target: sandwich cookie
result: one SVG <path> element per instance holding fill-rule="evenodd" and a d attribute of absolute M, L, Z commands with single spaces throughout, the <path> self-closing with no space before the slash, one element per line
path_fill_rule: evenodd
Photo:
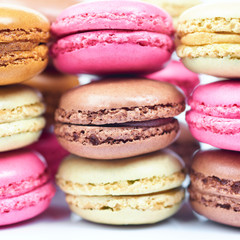
<path fill-rule="evenodd" d="M 49 39 L 50 35 L 49 31 L 50 27 L 49 21 L 41 14 L 34 10 L 23 7 L 12 5 L 0 4 L 0 16 L 1 14 L 0 23 L 0 85 L 4 85 L 18 83 L 31 78 L 41 72 L 47 64 L 48 58 L 48 48 L 46 45 Z"/>
<path fill-rule="evenodd" d="M 77 4 L 70 7 L 63 11 L 52 25 L 51 28 L 52 33 L 59 39 L 52 47 L 51 51 L 54 63 L 57 69 L 63 72 L 74 74 L 82 73 L 103 75 L 110 74 L 121 74 L 152 72 L 159 70 L 165 62 L 169 60 L 174 48 L 172 39 L 173 27 L 171 17 L 164 11 L 152 5 L 136 1 L 97 1 L 93 2 Z"/>
<path fill-rule="evenodd" d="M 190 202 L 194 211 L 214 221 L 236 227 L 240 227 L 240 153 L 231 151 L 221 150 L 210 150 L 208 151 L 199 151 L 194 158 L 190 174 L 191 184 L 188 190 L 190 194 Z"/>
<path fill-rule="evenodd" d="M 83 218 L 87 220 L 99 223 L 121 225 L 131 224 L 135 225 L 140 224 L 151 224 L 166 219 L 175 213 L 179 209 L 184 197 L 184 191 L 180 187 L 185 178 L 185 174 L 183 168 L 183 164 L 178 156 L 169 151 L 165 150 L 138 157 L 109 161 L 99 161 L 77 157 L 78 156 L 71 155 L 62 162 L 56 176 L 57 183 L 66 194 L 66 200 L 72 210 Z"/>
<path fill-rule="evenodd" d="M 189 126 L 190 131 L 195 138 L 200 141 L 222 149 L 240 151 L 240 94 L 239 96 L 240 88 L 240 81 L 227 80 L 225 81 L 216 82 L 196 87 L 188 102 L 191 108 L 192 109 L 186 113 L 186 120 Z"/>
<path fill-rule="evenodd" d="M 240 77 L 240 15 L 239 13 L 240 3 L 235 1 L 236 2 L 219 2 L 199 5 L 188 10 L 181 15 L 178 24 L 177 31 L 178 41 L 177 53 L 186 67 L 195 72 L 211 75 L 218 77 L 224 77 L 235 78 Z"/>
<path fill-rule="evenodd" d="M 13 151 L 5 153 L 0 153 L 0 226 L 16 223 L 35 217 L 44 211 L 49 205 L 51 200 L 55 193 L 55 189 L 53 185 L 50 181 L 50 177 L 48 172 L 46 163 L 41 155 L 32 151 L 22 149 L 22 150 Z"/>
<path fill-rule="evenodd" d="M 126 79 L 116 78 L 101 81 L 78 87 L 68 91 L 62 97 L 60 101 L 59 107 L 56 111 L 55 118 L 56 122 L 55 129 L 55 133 L 60 143 L 65 149 L 74 154 L 84 157 L 98 159 L 113 159 L 134 156 L 158 150 L 166 147 L 172 143 L 177 137 L 179 130 L 178 120 L 172 118 L 185 110 L 185 102 L 184 95 L 176 89 L 173 85 L 166 83 L 141 79 Z"/>
<path fill-rule="evenodd" d="M 41 115 L 44 113 L 45 109 L 40 93 L 29 87 L 24 85 L 13 85 L 9 86 L 4 86 L 0 88 L 0 152 L 16 149 L 30 144 L 38 140 L 42 130 L 45 125 L 45 120 Z"/>

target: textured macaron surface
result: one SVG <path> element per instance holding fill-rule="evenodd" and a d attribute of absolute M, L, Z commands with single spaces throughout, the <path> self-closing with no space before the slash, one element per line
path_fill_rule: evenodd
<path fill-rule="evenodd" d="M 25 193 L 33 190 L 46 183 L 49 179 L 49 175 L 47 171 L 46 161 L 39 155 L 33 151 L 23 150 L 17 150 L 19 151 L 14 151 L 0 154 L 1 161 L 0 162 L 0 199 L 5 198 L 21 195 Z"/>
<path fill-rule="evenodd" d="M 163 151 L 132 158 L 110 161 L 99 161 L 86 159 L 71 155 L 64 160 L 61 165 L 56 176 L 58 185 L 66 192 L 75 195 L 125 195 L 149 193 L 168 190 L 180 186 L 185 177 L 183 169 L 183 164 L 178 156 L 169 151 Z"/>
<path fill-rule="evenodd" d="M 130 1 L 101 1 L 96 4 L 96 2 L 73 5 L 62 12 L 52 26 L 52 31 L 55 35 L 60 36 L 67 35 L 79 32 L 93 30 L 108 30 L 112 29 L 127 30 L 135 30 L 157 32 L 169 35 L 173 33 L 172 21 L 169 15 L 157 7 L 145 3 Z"/>
<path fill-rule="evenodd" d="M 73 89 L 65 93 L 62 97 L 57 111 L 55 117 L 58 122 L 87 125 L 99 125 L 108 124 L 151 120 L 161 118 L 170 118 L 177 115 L 183 111 L 185 107 L 185 100 L 183 95 L 173 86 L 167 83 L 163 83 L 141 79 L 111 79 L 93 83 Z"/>

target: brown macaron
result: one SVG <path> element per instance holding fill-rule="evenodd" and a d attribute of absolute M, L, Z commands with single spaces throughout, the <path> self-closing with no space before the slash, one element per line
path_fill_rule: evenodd
<path fill-rule="evenodd" d="M 190 200 L 193 210 L 202 215 L 212 220 L 223 224 L 240 227 L 240 153 L 231 151 L 222 150 L 218 149 L 219 150 L 199 151 L 194 158 L 190 173 L 191 183 L 188 190 L 190 194 Z"/>
<path fill-rule="evenodd" d="M 166 147 L 172 143 L 177 137 L 179 130 L 178 120 L 172 118 L 185 110 L 185 99 L 182 93 L 177 90 L 173 85 L 166 83 L 142 79 L 128 79 L 114 78 L 93 83 L 75 88 L 65 93 L 62 97 L 58 108 L 55 115 L 56 124 L 55 127 L 55 132 L 60 143 L 64 148 L 70 152 L 79 156 L 96 159 L 113 159 L 130 157 L 158 150 Z"/>
<path fill-rule="evenodd" d="M 47 18 L 38 12 L 28 8 L 12 5 L 8 5 L 0 3 L 0 75 L 0 85 L 5 85 L 18 83 L 31 78 L 44 70 L 48 61 L 48 48 L 46 45 L 50 37 L 50 24 Z"/>

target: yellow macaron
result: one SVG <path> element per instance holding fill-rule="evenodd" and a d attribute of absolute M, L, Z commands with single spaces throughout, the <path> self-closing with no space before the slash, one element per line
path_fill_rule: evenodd
<path fill-rule="evenodd" d="M 0 152 L 11 150 L 23 147 L 36 141 L 40 135 L 41 131 L 45 125 L 45 120 L 41 115 L 45 112 L 45 107 L 42 101 L 41 95 L 36 91 L 28 86 L 20 85 L 12 85 L 10 86 L 5 86 L 0 88 Z"/>
<path fill-rule="evenodd" d="M 167 218 L 175 213 L 179 208 L 184 197 L 184 192 L 180 187 L 185 178 L 183 164 L 179 157 L 168 150 L 166 150 L 131 158 L 109 161 L 99 161 L 78 157 L 72 154 L 64 160 L 61 165 L 56 176 L 57 183 L 66 194 L 66 199 L 72 211 L 76 213 L 87 220 L 100 223 L 121 225 L 126 224 L 148 224 L 157 222 Z"/>

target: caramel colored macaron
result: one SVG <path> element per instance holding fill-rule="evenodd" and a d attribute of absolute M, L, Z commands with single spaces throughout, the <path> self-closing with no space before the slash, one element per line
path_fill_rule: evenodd
<path fill-rule="evenodd" d="M 56 177 L 57 183 L 66 194 L 66 200 L 73 212 L 90 221 L 107 224 L 114 224 L 118 225 L 127 224 L 148 224 L 157 222 L 166 219 L 178 211 L 184 198 L 184 191 L 180 187 L 185 178 L 183 164 L 178 156 L 169 151 L 165 150 L 152 153 L 131 158 L 111 161 L 99 161 L 91 159 L 87 159 L 71 155 L 64 159 L 60 166 Z"/>
<path fill-rule="evenodd" d="M 220 223 L 238 227 L 240 227 L 240 157 L 240 153 L 231 151 L 221 150 L 210 150 L 208 151 L 200 151 L 195 155 L 190 173 L 191 183 L 189 188 L 190 200 L 193 210 L 206 217 L 212 220 Z"/>
<path fill-rule="evenodd" d="M 120 79 L 115 78 L 96 82 L 75 88 L 65 93 L 62 97 L 58 108 L 55 115 L 56 124 L 55 127 L 55 133 L 60 143 L 65 149 L 74 154 L 88 158 L 101 159 L 112 159 L 129 157 L 155 151 L 166 147 L 172 143 L 177 137 L 179 129 L 178 121 L 173 117 L 185 110 L 185 99 L 183 94 L 176 89 L 173 85 L 166 83 L 149 80 L 139 79 Z"/>
<path fill-rule="evenodd" d="M 34 10 L 19 6 L 0 4 L 0 80 L 0 85 L 4 85 L 18 83 L 31 78 L 42 71 L 47 64 L 48 58 L 48 48 L 46 45 L 50 36 L 49 30 L 50 26 L 49 21 L 41 14 Z"/>
<path fill-rule="evenodd" d="M 62 74 L 53 69 L 48 69 L 45 72 L 23 83 L 29 86 L 33 87 L 37 89 L 41 92 L 43 96 L 44 102 L 46 105 L 46 111 L 44 116 L 45 116 L 47 123 L 47 127 L 50 127 L 54 122 L 54 113 L 58 106 L 61 95 L 68 90 L 79 85 L 78 77 L 73 75 L 68 75 Z"/>

